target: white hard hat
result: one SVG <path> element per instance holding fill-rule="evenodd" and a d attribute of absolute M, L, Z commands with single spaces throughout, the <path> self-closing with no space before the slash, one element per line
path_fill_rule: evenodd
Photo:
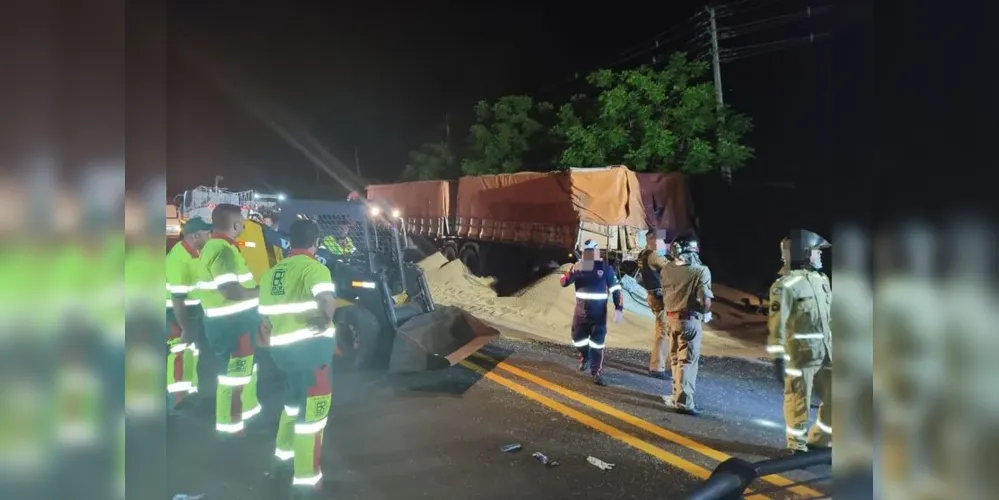
<path fill-rule="evenodd" d="M 583 247 L 584 250 L 594 249 L 598 249 L 598 244 L 595 240 L 589 239 L 584 242 Z"/>

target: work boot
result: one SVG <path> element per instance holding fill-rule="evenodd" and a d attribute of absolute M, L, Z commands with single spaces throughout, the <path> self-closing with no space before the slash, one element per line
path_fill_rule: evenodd
<path fill-rule="evenodd" d="M 701 411 L 695 408 L 689 407 L 674 407 L 675 412 L 680 414 L 692 416 L 699 416 L 701 413 Z"/>
<path fill-rule="evenodd" d="M 602 374 L 593 374 L 593 383 L 599 386 L 606 386 L 606 384 L 602 376 Z"/>
<path fill-rule="evenodd" d="M 660 379 L 661 380 L 665 380 L 667 379 L 666 372 L 664 371 L 649 370 L 648 372 L 648 376 L 652 378 Z"/>
<path fill-rule="evenodd" d="M 580 354 L 577 358 L 579 363 L 578 366 L 578 371 L 581 373 L 585 373 L 589 366 L 589 362 L 587 358 L 585 358 Z"/>

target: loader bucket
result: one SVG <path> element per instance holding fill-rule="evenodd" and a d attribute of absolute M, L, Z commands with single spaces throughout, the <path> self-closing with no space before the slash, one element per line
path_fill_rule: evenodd
<path fill-rule="evenodd" d="M 463 360 L 490 342 L 499 337 L 499 331 L 489 326 L 461 309 L 451 306 L 442 306 L 431 312 L 416 316 L 399 325 L 389 364 L 389 373 L 396 374 L 447 368 Z"/>

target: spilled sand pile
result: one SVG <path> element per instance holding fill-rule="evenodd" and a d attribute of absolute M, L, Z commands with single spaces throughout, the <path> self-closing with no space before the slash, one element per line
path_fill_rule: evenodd
<path fill-rule="evenodd" d="M 435 301 L 440 304 L 456 306 L 504 330 L 505 334 L 517 335 L 555 342 L 565 342 L 569 337 L 575 304 L 574 288 L 561 286 L 560 277 L 568 269 L 568 265 L 542 278 L 511 297 L 498 297 L 492 287 L 495 279 L 475 277 L 459 260 L 448 262 L 439 252 L 429 256 L 419 263 L 425 273 Z M 764 356 L 765 321 L 747 331 L 745 317 L 728 307 L 717 303 L 713 308 L 714 321 L 706 326 L 702 352 L 707 355 L 732 356 L 759 358 Z M 623 282 L 625 290 L 625 315 L 620 324 L 608 323 L 608 346 L 648 350 L 654 333 L 654 318 L 645 303 L 644 290 L 628 277 Z"/>

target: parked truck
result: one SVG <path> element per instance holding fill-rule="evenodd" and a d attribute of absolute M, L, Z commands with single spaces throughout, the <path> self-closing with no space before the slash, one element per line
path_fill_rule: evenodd
<path fill-rule="evenodd" d="M 634 259 L 644 244 L 644 231 L 649 227 L 642 201 L 638 176 L 623 165 L 542 173 L 531 172 L 463 177 L 456 181 L 420 181 L 367 186 L 367 199 L 391 204 L 397 207 L 413 245 L 431 245 L 450 260 L 459 259 L 474 273 L 482 275 L 522 270 L 529 271 L 548 268 L 573 261 L 580 244 L 587 239 L 598 240 L 604 258 L 616 264 Z"/>

